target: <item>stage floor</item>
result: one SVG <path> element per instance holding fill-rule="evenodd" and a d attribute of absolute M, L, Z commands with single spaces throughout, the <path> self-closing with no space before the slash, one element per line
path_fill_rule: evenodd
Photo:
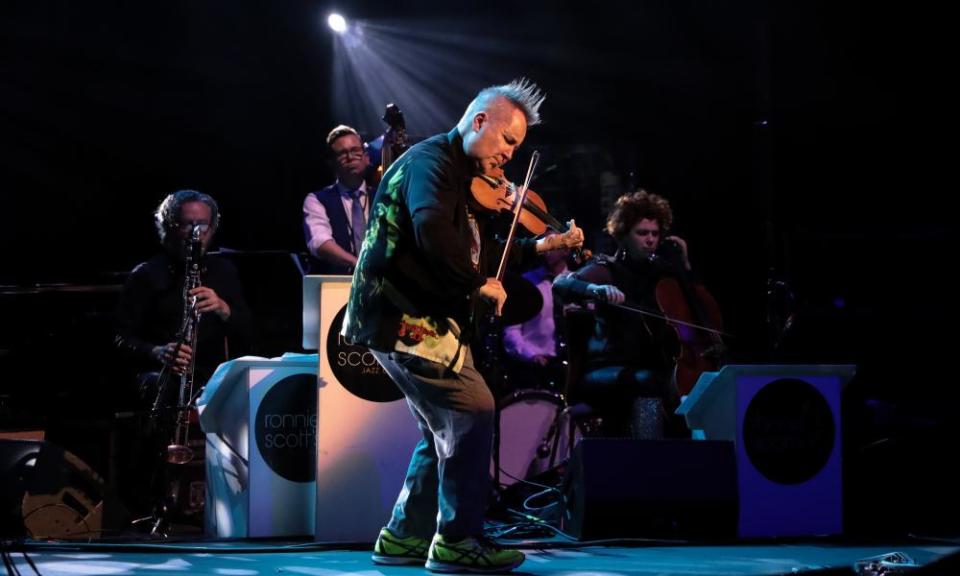
<path fill-rule="evenodd" d="M 5 562 L 9 573 L 73 576 L 91 574 L 115 575 L 174 574 L 244 576 L 288 574 L 330 576 L 353 574 L 397 576 L 426 572 L 418 567 L 385 567 L 372 564 L 368 550 L 329 547 L 313 543 L 246 541 L 200 542 L 119 544 L 25 543 L 6 547 Z M 522 547 L 528 559 L 514 574 L 582 576 L 623 575 L 769 575 L 825 572 L 832 568 L 831 574 L 856 573 L 851 569 L 857 561 L 897 552 L 904 554 L 921 567 L 960 550 L 960 544 L 920 543 L 888 545 L 847 545 L 816 543 L 786 543 L 770 545 L 734 545 L 714 546 L 672 545 L 549 547 L 544 543 L 528 542 Z"/>

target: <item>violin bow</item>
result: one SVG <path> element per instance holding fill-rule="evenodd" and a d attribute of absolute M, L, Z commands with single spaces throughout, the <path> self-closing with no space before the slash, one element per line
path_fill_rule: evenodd
<path fill-rule="evenodd" d="M 514 205 L 514 212 L 512 221 L 496 276 L 497 280 L 501 281 L 505 272 L 506 264 L 515 234 L 521 211 L 520 207 L 524 205 L 528 189 L 530 183 L 535 169 L 538 163 L 540 155 L 538 151 L 534 150 L 531 156 L 530 162 L 524 182 L 521 188 L 516 192 L 517 200 Z"/>

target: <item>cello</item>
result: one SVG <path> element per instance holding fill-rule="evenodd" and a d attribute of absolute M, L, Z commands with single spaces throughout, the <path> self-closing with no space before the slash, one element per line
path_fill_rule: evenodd
<path fill-rule="evenodd" d="M 655 290 L 656 302 L 669 326 L 674 329 L 679 346 L 676 356 L 676 383 L 680 394 L 687 396 L 703 372 L 718 370 L 723 362 L 723 356 L 726 348 L 722 338 L 722 316 L 717 302 L 703 284 L 691 282 L 684 273 L 666 275 L 658 281 Z M 664 258 L 653 254 L 653 261 L 666 262 Z"/>

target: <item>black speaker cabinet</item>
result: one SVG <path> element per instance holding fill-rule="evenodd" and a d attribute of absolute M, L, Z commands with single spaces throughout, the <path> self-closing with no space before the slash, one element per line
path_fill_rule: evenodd
<path fill-rule="evenodd" d="M 725 441 L 649 440 L 589 438 L 581 441 L 575 448 L 564 483 L 565 508 L 563 530 L 581 540 L 633 537 L 675 538 L 731 538 L 736 536 L 738 513 L 737 484 L 733 443 Z"/>

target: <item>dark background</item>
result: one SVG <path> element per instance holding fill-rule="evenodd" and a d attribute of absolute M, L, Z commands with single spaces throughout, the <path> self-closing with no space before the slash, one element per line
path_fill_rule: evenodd
<path fill-rule="evenodd" d="M 603 172 L 670 198 L 676 214 L 675 231 L 688 240 L 694 265 L 722 307 L 735 362 L 856 363 L 860 374 L 848 391 L 848 457 L 890 471 L 884 478 L 850 475 L 900 502 L 920 502 L 923 518 L 904 518 L 899 525 L 942 526 L 934 510 L 957 501 L 938 467 L 952 446 L 956 389 L 947 362 L 951 355 L 947 200 L 951 180 L 943 178 L 949 109 L 941 86 L 949 76 L 943 15 L 901 3 L 605 2 L 566 7 L 543 2 L 358 2 L 336 6 L 323 2 L 73 2 L 63 1 L 5 2 L 0 9 L 0 276 L 2 416 L 8 425 L 40 423 L 55 431 L 109 412 L 124 391 L 110 347 L 109 313 L 126 271 L 158 250 L 150 215 L 164 195 L 181 188 L 196 188 L 217 197 L 224 215 L 218 244 L 238 251 L 303 251 L 300 207 L 305 194 L 333 180 L 324 158 L 324 136 L 334 124 L 375 125 L 379 108 L 362 120 L 334 116 L 333 40 L 322 21 L 330 8 L 342 9 L 348 16 L 438 32 L 488 45 L 501 41 L 509 49 L 476 51 L 439 45 L 427 50 L 462 64 L 431 96 L 452 95 L 457 114 L 478 88 L 525 74 L 547 91 L 543 125 L 532 129 L 513 170 L 519 179 L 529 150 L 541 149 L 546 167 L 535 187 L 560 217 L 576 217 L 593 246 L 602 246 L 601 180 Z M 264 335 L 260 351 L 274 355 L 299 344 L 299 281 L 285 262 L 265 255 L 241 270 L 255 313 L 278 320 Z M 794 293 L 794 326 L 776 351 L 766 317 L 769 280 L 783 281 Z M 442 126 L 408 126 L 416 139 L 453 125 L 457 116 Z M 916 477 L 932 479 L 926 490 L 917 490 Z"/>

